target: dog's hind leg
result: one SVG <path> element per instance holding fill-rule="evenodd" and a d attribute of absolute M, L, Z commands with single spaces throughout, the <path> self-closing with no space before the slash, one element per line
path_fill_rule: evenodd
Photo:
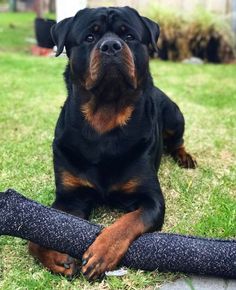
<path fill-rule="evenodd" d="M 185 150 L 184 141 L 184 137 L 183 139 L 184 133 L 185 121 L 182 113 L 176 104 L 167 98 L 163 107 L 162 113 L 163 123 L 163 140 L 165 152 L 168 154 L 170 154 L 180 167 L 187 168 L 195 168 L 197 163 L 195 159 Z"/>

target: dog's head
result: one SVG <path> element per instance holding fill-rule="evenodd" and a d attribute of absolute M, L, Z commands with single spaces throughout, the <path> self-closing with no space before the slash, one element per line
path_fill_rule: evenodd
<path fill-rule="evenodd" d="M 137 11 L 129 7 L 123 7 L 117 8 L 113 7 L 90 9 L 87 8 L 78 12 L 74 17 L 68 18 L 61 21 L 52 28 L 52 36 L 57 48 L 56 56 L 61 54 L 65 45 L 67 55 L 69 58 L 70 69 L 73 82 L 77 82 L 87 90 L 92 91 L 101 87 L 106 90 L 115 86 L 125 86 L 130 89 L 136 89 L 142 81 L 143 77 L 147 75 L 148 67 L 149 54 L 157 51 L 157 41 L 159 34 L 159 26 L 155 23 L 145 17 L 140 16 Z"/>

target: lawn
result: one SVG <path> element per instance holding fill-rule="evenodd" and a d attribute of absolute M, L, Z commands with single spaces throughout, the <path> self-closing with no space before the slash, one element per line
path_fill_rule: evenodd
<path fill-rule="evenodd" d="M 231 238 L 236 236 L 236 137 L 235 133 L 236 123 L 236 65 L 192 65 L 152 60 L 151 67 L 155 84 L 175 100 L 184 113 L 186 121 L 186 133 L 185 140 L 187 149 L 195 156 L 199 167 L 195 170 L 182 170 L 168 157 L 163 158 L 160 170 L 160 182 L 165 195 L 167 208 L 164 231 L 208 237 Z M 0 192 L 11 186 L 28 197 L 49 206 L 54 199 L 54 183 L 51 147 L 55 123 L 66 95 L 62 76 L 62 72 L 66 62 L 66 58 L 37 58 L 29 55 L 25 38 L 32 37 L 33 14 L 2 14 L 0 18 L 0 125 Z M 140 271 L 129 270 L 127 275 L 121 278 L 110 277 L 100 283 L 89 284 L 82 276 L 70 282 L 63 277 L 51 274 L 27 254 L 27 242 L 17 238 L 0 237 L 0 289 L 6 290 L 19 289 L 142 289 L 160 285 L 165 281 L 174 279 L 180 274 L 162 274 L 157 272 L 147 273 Z M 102 209 L 93 213 L 93 221 L 109 224 L 118 213 Z"/>

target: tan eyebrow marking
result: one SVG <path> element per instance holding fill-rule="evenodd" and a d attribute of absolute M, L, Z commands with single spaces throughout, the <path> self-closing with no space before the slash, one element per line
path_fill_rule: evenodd
<path fill-rule="evenodd" d="M 126 29 L 126 28 L 123 24 L 120 28 L 122 32 L 123 30 L 123 33 Z"/>
<path fill-rule="evenodd" d="M 98 32 L 100 28 L 99 25 L 95 25 L 93 28 L 94 32 Z"/>

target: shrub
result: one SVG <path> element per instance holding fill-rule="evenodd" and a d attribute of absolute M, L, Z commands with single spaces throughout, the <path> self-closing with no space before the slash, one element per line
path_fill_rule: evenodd
<path fill-rule="evenodd" d="M 217 63 L 231 61 L 235 55 L 235 39 L 228 20 L 227 18 L 210 12 L 200 7 L 190 14 L 181 14 L 175 11 L 155 5 L 153 5 L 146 14 L 152 19 L 159 23 L 161 30 L 160 37 L 158 43 L 160 50 L 159 57 L 165 60 L 181 60 L 191 56 L 198 57 L 206 61 Z"/>

